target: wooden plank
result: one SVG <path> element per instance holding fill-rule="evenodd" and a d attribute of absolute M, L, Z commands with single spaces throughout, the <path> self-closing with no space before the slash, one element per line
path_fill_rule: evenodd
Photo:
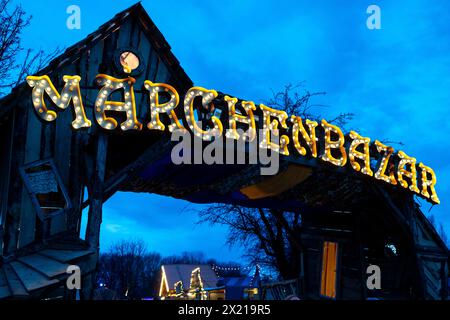
<path fill-rule="evenodd" d="M 93 253 L 92 251 L 86 250 L 65 250 L 45 249 L 47 250 L 40 251 L 39 254 L 42 255 L 49 257 L 63 263 L 72 261 L 73 260 L 86 256 Z"/>
<path fill-rule="evenodd" d="M 12 139 L 12 120 L 9 116 L 8 123 L 3 123 L 0 127 L 0 132 L 1 136 L 0 141 L 0 153 L 2 156 L 0 159 L 0 172 L 2 179 L 0 179 L 0 254 L 4 253 L 3 252 L 3 242 L 5 223 L 8 208 L 7 206 L 9 187 L 11 161 L 12 147 L 13 142 Z"/>
<path fill-rule="evenodd" d="M 6 279 L 8 283 L 9 288 L 13 296 L 17 297 L 21 297 L 27 296 L 29 295 L 26 289 L 11 266 L 9 264 L 5 264 L 3 267 Z"/>
<path fill-rule="evenodd" d="M 11 267 L 13 268 L 21 282 L 22 282 L 27 291 L 29 292 L 59 283 L 59 281 L 55 279 L 51 280 L 42 274 L 36 271 L 24 264 L 18 261 L 10 262 Z"/>
<path fill-rule="evenodd" d="M 64 264 L 53 259 L 42 255 L 36 254 L 25 256 L 17 259 L 21 262 L 24 263 L 50 278 L 53 278 L 62 274 L 65 274 L 68 266 L 68 264 Z"/>
<path fill-rule="evenodd" d="M 169 81 L 170 75 L 169 69 L 167 67 L 165 62 L 161 60 L 160 59 L 159 63 L 155 80 L 160 83 L 165 83 Z"/>
<path fill-rule="evenodd" d="M 42 124 L 32 106 L 31 108 L 27 108 L 28 115 L 27 126 L 27 133 L 25 151 L 25 163 L 36 161 L 40 159 L 40 141 L 41 137 L 40 133 L 42 126 Z"/>
<path fill-rule="evenodd" d="M 72 137 L 73 131 L 71 127 L 73 119 L 73 105 L 72 101 L 68 108 L 64 111 L 58 113 L 56 124 L 54 140 L 54 161 L 65 187 L 70 196 L 70 192 L 69 185 L 70 179 L 71 161 L 70 163 Z M 53 235 L 67 230 L 67 217 L 68 213 L 64 211 L 64 213 L 54 217 L 52 217 L 50 227 L 50 234 Z M 73 75 L 77 74 L 74 65 L 72 64 L 65 67 L 59 71 L 58 83 L 62 79 L 62 75 Z M 64 83 L 60 82 L 61 84 L 58 88 L 58 90 L 62 90 Z"/>
<path fill-rule="evenodd" d="M 61 147 L 61 141 L 58 141 L 59 138 L 65 139 L 64 137 L 60 137 L 64 128 L 69 131 L 70 126 L 71 110 L 69 109 L 63 112 L 59 112 L 57 120 L 44 125 L 42 140 L 43 147 L 41 153 L 42 158 L 53 158 L 58 171 L 61 175 L 64 181 L 66 181 L 64 176 L 66 171 L 62 163 L 65 161 L 67 154 L 65 147 Z M 56 234 L 65 230 L 65 214 L 60 214 L 52 218 L 44 224 L 43 238 Z M 63 76 L 64 75 L 63 70 L 56 70 L 52 75 L 52 80 L 56 87 L 60 91 L 64 85 Z M 69 126 L 66 125 L 67 121 L 69 121 Z M 70 164 L 66 163 L 67 167 Z"/>
<path fill-rule="evenodd" d="M 14 110 L 13 139 L 13 150 L 11 160 L 11 174 L 9 184 L 8 201 L 7 212 L 8 218 L 6 218 L 5 232 L 3 250 L 4 248 L 4 256 L 17 250 L 20 226 L 21 215 L 23 211 L 20 209 L 22 198 L 22 192 L 24 192 L 24 183 L 16 183 L 23 180 L 20 175 L 20 167 L 23 163 L 24 159 L 26 136 L 26 126 L 28 113 L 26 108 L 32 108 L 31 99 L 28 101 L 24 100 L 17 103 L 12 101 Z"/>
<path fill-rule="evenodd" d="M 140 62 L 145 64 L 145 70 L 141 74 L 137 76 L 137 83 L 145 83 L 143 82 L 148 79 L 145 77 L 149 74 L 151 59 L 148 58 L 151 57 L 152 48 L 150 43 L 148 39 L 140 29 L 139 32 L 139 45 L 138 49 L 142 56 L 144 61 Z M 148 100 L 148 94 L 141 94 L 140 98 L 136 98 L 137 108 L 137 113 L 140 121 L 146 125 L 147 115 L 149 111 Z M 146 119 L 146 121 L 143 120 Z"/>
<path fill-rule="evenodd" d="M 41 136 L 42 124 L 37 115 L 33 107 L 29 107 L 26 111 L 28 115 L 27 119 L 26 134 L 26 138 L 24 160 L 25 164 L 39 160 L 41 152 L 40 148 L 41 146 Z M 24 192 L 22 195 L 22 207 L 21 222 L 19 238 L 19 247 L 24 247 L 31 243 L 35 240 L 36 232 L 35 234 L 36 224 L 36 209 L 34 206 L 28 193 Z"/>
<path fill-rule="evenodd" d="M 82 199 L 81 193 L 83 188 L 82 183 L 84 176 L 82 173 L 82 164 L 80 160 L 82 151 L 81 147 L 82 143 L 82 135 L 86 134 L 87 131 L 91 128 L 84 130 L 77 130 L 71 134 L 70 167 L 68 189 L 69 196 L 72 202 L 72 209 L 67 213 L 66 228 L 78 235 L 79 233 L 79 228 L 81 217 L 81 212 L 80 208 Z M 79 59 L 77 64 L 72 64 L 71 70 L 69 68 L 70 73 L 82 76 L 82 85 L 88 86 L 92 85 L 89 81 L 89 76 L 82 73 L 81 68 L 81 62 Z M 86 92 L 89 93 L 93 90 L 82 90 L 82 95 L 83 103 L 87 117 L 92 118 L 92 109 L 88 106 L 92 104 L 88 99 Z M 101 64 L 98 62 L 94 62 L 97 63 L 96 68 Z M 102 44 L 103 40 L 98 42 Z"/>
<path fill-rule="evenodd" d="M 36 210 L 32 202 L 30 195 L 26 192 L 22 193 L 22 198 L 21 207 L 22 211 L 20 225 L 21 223 L 18 243 L 18 247 L 21 248 L 27 246 L 35 240 L 36 217 Z"/>
<path fill-rule="evenodd" d="M 10 296 L 11 295 L 11 291 L 9 289 L 5 274 L 3 269 L 0 269 L 0 299 L 3 299 Z"/>
<path fill-rule="evenodd" d="M 105 179 L 106 164 L 108 140 L 106 135 L 100 132 L 97 139 L 96 156 L 94 165 L 95 169 L 92 179 L 92 189 L 89 195 L 91 202 L 88 214 L 88 221 L 86 231 L 86 240 L 89 244 L 90 248 L 99 251 L 100 230 L 102 219 L 103 191 Z"/>
<path fill-rule="evenodd" d="M 129 42 L 129 46 L 132 47 L 136 48 L 139 47 L 141 39 L 141 30 L 140 25 L 138 19 L 132 19 L 131 24 L 132 24 L 130 37 Z"/>
<path fill-rule="evenodd" d="M 118 32 L 118 48 L 125 48 L 130 46 L 131 35 L 132 27 L 132 20 L 130 19 L 126 19 L 126 21 L 122 23 L 119 31 Z"/>

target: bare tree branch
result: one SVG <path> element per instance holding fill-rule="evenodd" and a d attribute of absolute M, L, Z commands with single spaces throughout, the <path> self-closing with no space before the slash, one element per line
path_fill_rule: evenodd
<path fill-rule="evenodd" d="M 27 75 L 34 74 L 45 66 L 58 55 L 63 51 L 58 48 L 54 51 L 48 54 L 41 50 L 35 51 L 31 49 L 26 50 L 24 54 L 24 59 L 19 59 L 24 50 L 21 45 L 21 36 L 23 31 L 30 23 L 32 17 L 26 14 L 21 5 L 12 6 L 11 0 L 0 0 L 0 96 L 7 94 L 13 88 L 24 81 Z"/>

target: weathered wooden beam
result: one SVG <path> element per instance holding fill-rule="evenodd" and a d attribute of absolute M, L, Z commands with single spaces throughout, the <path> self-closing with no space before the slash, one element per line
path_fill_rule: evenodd
<path fill-rule="evenodd" d="M 88 219 L 86 231 L 86 241 L 91 249 L 96 252 L 96 265 L 98 261 L 100 238 L 100 231 L 102 220 L 103 193 L 106 168 L 107 148 L 108 143 L 107 136 L 102 132 L 98 132 L 97 139 L 97 145 L 95 157 L 95 161 L 93 163 L 94 168 L 93 172 L 91 188 L 89 189 L 91 202 L 88 213 Z M 82 299 L 88 299 L 92 298 L 93 291 L 95 287 L 95 273 L 84 277 L 82 292 Z"/>
<path fill-rule="evenodd" d="M 3 128 L 1 128 L 1 132 L 2 136 L 4 142 L 0 151 L 2 154 L 3 159 L 1 160 L 2 166 L 0 169 L 1 175 L 3 177 L 0 182 L 0 246 L 0 266 L 3 252 L 3 238 L 4 234 L 5 222 L 6 217 L 8 208 L 7 206 L 9 189 L 11 170 L 11 162 L 13 150 L 12 149 L 13 145 L 13 141 L 12 137 L 13 133 L 13 128 L 12 121 L 7 121 L 9 122 L 3 124 Z"/>
<path fill-rule="evenodd" d="M 100 227 L 102 220 L 102 214 L 103 196 L 105 175 L 107 152 L 107 136 L 103 133 L 99 131 L 97 141 L 97 146 L 94 164 L 95 168 L 93 172 L 91 193 L 90 196 L 91 201 L 88 214 L 88 220 L 86 232 L 86 239 L 91 249 L 98 250 L 99 246 Z"/>
<path fill-rule="evenodd" d="M 14 104 L 13 109 L 13 146 L 14 151 L 11 160 L 11 171 L 8 196 L 8 209 L 6 213 L 4 243 L 3 247 L 5 256 L 11 254 L 17 250 L 20 226 L 20 219 L 22 194 L 24 186 L 20 174 L 20 167 L 23 163 L 25 150 L 26 134 L 26 124 L 28 116 L 27 105 L 22 105 Z"/>
<path fill-rule="evenodd" d="M 121 183 L 125 181 L 133 174 L 137 173 L 150 163 L 156 160 L 163 154 L 170 151 L 170 140 L 163 139 L 146 149 L 144 153 L 137 159 L 125 167 L 113 176 L 108 179 L 104 185 L 103 194 L 103 200 L 105 201 L 110 198 L 113 194 L 119 190 Z M 85 201 L 83 201 L 82 210 L 91 204 L 91 199 L 90 197 Z"/>

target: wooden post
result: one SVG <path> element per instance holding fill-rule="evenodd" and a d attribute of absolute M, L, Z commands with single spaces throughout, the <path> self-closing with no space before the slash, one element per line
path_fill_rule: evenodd
<path fill-rule="evenodd" d="M 71 151 L 71 168 L 69 188 L 69 194 L 71 195 L 72 209 L 68 212 L 67 223 L 67 229 L 74 234 L 78 236 L 80 232 L 82 210 L 81 206 L 83 199 L 84 186 L 83 181 L 85 174 L 83 171 L 83 163 L 82 161 L 84 149 L 83 135 L 88 135 L 78 131 L 72 134 Z"/>
<path fill-rule="evenodd" d="M 13 151 L 10 160 L 11 161 L 7 205 L 8 211 L 7 209 L 5 220 L 5 229 L 3 249 L 4 250 L 3 255 L 6 256 L 14 253 L 17 249 L 20 229 L 21 199 L 23 188 L 23 182 L 20 173 L 20 167 L 23 163 L 24 159 L 27 123 L 28 113 L 26 109 L 27 104 L 19 105 L 15 104 L 13 109 L 12 144 Z"/>
<path fill-rule="evenodd" d="M 92 249 L 99 250 L 99 236 L 102 219 L 103 190 L 104 186 L 107 151 L 107 138 L 105 134 L 99 131 L 98 135 L 96 155 L 94 164 L 95 168 L 93 172 L 91 192 L 89 196 L 91 200 L 88 215 L 88 220 L 86 232 L 86 240 Z"/>
<path fill-rule="evenodd" d="M 107 137 L 103 132 L 98 132 L 98 136 L 95 160 L 93 163 L 94 168 L 89 197 L 91 199 L 88 214 L 88 220 L 86 232 L 86 240 L 92 250 L 95 250 L 98 258 L 99 253 L 100 235 L 100 230 L 102 219 L 103 191 L 104 187 L 107 151 Z M 83 284 L 82 293 L 82 299 L 91 299 L 95 284 L 95 273 L 86 278 Z"/>

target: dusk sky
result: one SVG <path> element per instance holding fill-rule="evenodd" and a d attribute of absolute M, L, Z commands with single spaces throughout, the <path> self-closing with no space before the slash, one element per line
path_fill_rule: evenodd
<path fill-rule="evenodd" d="M 421 201 L 425 215 L 433 214 L 438 222 L 443 224 L 450 235 L 450 165 L 448 159 L 450 152 L 450 122 L 447 118 L 450 110 L 450 36 L 450 1 L 383 1 L 379 0 L 335 1 L 278 0 L 274 1 L 247 0 L 219 1 L 203 0 L 191 1 L 154 0 L 143 2 L 144 7 L 172 47 L 173 52 L 196 85 L 226 92 L 244 99 L 263 102 L 271 95 L 271 90 L 282 89 L 285 84 L 305 82 L 306 90 L 328 92 L 312 102 L 330 106 L 315 110 L 325 118 L 331 118 L 340 112 L 354 112 L 355 118 L 348 127 L 359 131 L 361 135 L 381 140 L 402 141 L 401 149 L 434 169 L 438 178 L 437 191 L 442 204 L 430 210 L 430 204 Z M 150 250 L 168 255 L 188 251 L 203 251 L 206 256 L 224 261 L 240 259 L 240 248 L 228 248 L 225 244 L 226 228 L 196 225 L 197 217 L 195 211 L 199 206 L 164 197 L 147 194 L 119 193 L 105 204 L 101 237 L 102 250 L 107 249 L 112 242 L 119 239 L 140 238 L 147 242 Z M 58 47 L 67 47 L 82 39 L 120 11 L 134 4 L 134 0 L 110 1 L 77 1 L 71 0 L 19 1 L 33 18 L 32 23 L 23 33 L 23 47 L 51 51 Z M 81 7 L 81 30 L 69 30 L 66 26 L 66 8 L 73 3 Z M 366 27 L 367 7 L 376 3 L 381 9 L 381 30 L 370 30 Z"/>

